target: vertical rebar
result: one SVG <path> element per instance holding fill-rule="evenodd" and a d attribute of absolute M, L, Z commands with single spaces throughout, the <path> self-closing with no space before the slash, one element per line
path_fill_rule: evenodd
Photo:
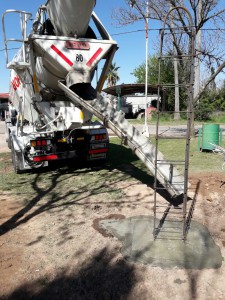
<path fill-rule="evenodd" d="M 165 18 L 164 22 L 163 27 L 160 33 L 160 52 L 158 60 L 159 61 L 158 78 L 158 101 L 160 88 L 162 86 L 161 81 L 161 63 L 163 56 L 163 43 L 165 27 L 169 22 L 167 22 L 168 16 L 175 10 L 182 9 L 187 13 L 189 21 L 189 28 L 185 28 L 191 31 L 190 32 L 186 32 L 189 36 L 189 44 L 188 53 L 187 57 L 189 58 L 188 69 L 189 73 L 188 84 L 185 84 L 187 87 L 188 103 L 187 108 L 187 122 L 186 139 L 184 165 L 185 165 L 184 174 L 183 202 L 182 217 L 182 238 L 185 242 L 187 235 L 187 202 L 188 198 L 187 194 L 188 190 L 188 180 L 189 158 L 190 142 L 193 108 L 193 97 L 194 79 L 194 75 L 195 43 L 195 34 L 194 30 L 192 17 L 190 13 L 186 8 L 182 7 L 173 7 L 168 13 Z M 157 172 L 158 164 L 157 160 L 159 131 L 159 100 L 157 106 L 156 134 L 155 137 L 156 144 L 155 151 L 155 169 L 154 192 L 154 219 L 153 230 L 154 238 L 156 238 L 156 218 L 157 214 L 156 210 L 157 206 Z M 175 28 L 171 27 L 172 32 Z M 175 82 L 175 89 L 177 85 Z"/>

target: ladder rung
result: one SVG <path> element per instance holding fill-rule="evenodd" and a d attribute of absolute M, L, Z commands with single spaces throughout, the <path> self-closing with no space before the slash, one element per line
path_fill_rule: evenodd
<path fill-rule="evenodd" d="M 159 83 L 158 87 L 166 87 L 171 88 L 169 87 L 174 88 L 175 86 L 182 87 L 189 87 L 194 85 L 192 84 L 182 84 L 178 85 L 172 84 L 165 84 L 167 83 L 163 84 L 164 83 L 160 84 Z"/>
<path fill-rule="evenodd" d="M 155 187 L 156 190 L 166 190 L 169 188 L 167 187 Z M 173 185 L 178 184 L 182 185 L 182 183 L 178 183 L 172 182 Z M 171 184 L 170 183 L 170 185 L 171 185 Z M 170 187 L 170 186 L 169 185 L 169 187 Z"/>
<path fill-rule="evenodd" d="M 180 223 L 184 221 L 181 221 L 172 219 L 168 221 L 171 222 L 175 222 Z M 165 220 L 165 222 L 166 222 L 166 221 Z"/>
<path fill-rule="evenodd" d="M 178 211 L 180 212 L 175 212 L 169 211 L 166 213 L 170 215 L 169 216 L 181 215 L 181 213 L 183 218 L 183 210 Z M 158 209 L 157 214 L 164 214 L 167 212 L 165 211 L 159 211 Z"/>
<path fill-rule="evenodd" d="M 194 56 L 190 54 L 186 54 L 184 55 L 166 55 L 158 56 L 158 59 L 174 58 L 178 59 L 189 58 L 190 57 L 191 58 Z"/>
<path fill-rule="evenodd" d="M 182 228 L 181 231 L 171 231 L 166 230 L 156 229 L 156 231 L 158 231 L 160 233 L 166 233 L 164 232 L 169 233 L 177 233 L 175 234 L 179 233 L 180 234 L 182 230 L 182 232 L 183 232 Z M 164 227 L 163 227 L 164 229 L 166 228 Z"/>
<path fill-rule="evenodd" d="M 164 227 L 163 225 L 163 228 L 168 229 L 177 229 L 177 227 Z M 183 230 L 183 229 L 182 228 L 182 230 Z M 161 230 L 160 229 L 160 231 L 161 231 Z"/>
<path fill-rule="evenodd" d="M 185 164 L 185 161 L 174 161 L 176 160 L 172 161 L 162 160 L 157 160 L 157 163 L 160 164 L 169 164 L 167 165 L 176 164 L 176 165 L 179 164 Z"/>
<path fill-rule="evenodd" d="M 164 136 L 159 134 L 158 137 L 158 139 L 185 139 L 186 138 L 185 133 L 186 135 L 185 131 L 183 136 Z"/>
<path fill-rule="evenodd" d="M 160 240 L 170 239 L 173 240 L 183 240 L 184 239 L 183 236 L 179 238 L 177 236 L 177 238 L 174 236 L 167 236 L 159 237 L 158 234 L 155 238 L 156 241 L 157 239 Z"/>

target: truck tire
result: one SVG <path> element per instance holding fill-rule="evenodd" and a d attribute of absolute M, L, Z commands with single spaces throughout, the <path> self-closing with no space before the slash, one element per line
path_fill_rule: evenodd
<path fill-rule="evenodd" d="M 11 149 L 11 144 L 10 131 L 8 127 L 9 121 L 8 123 L 8 119 L 6 123 L 5 121 L 5 139 L 9 149 Z"/>
<path fill-rule="evenodd" d="M 10 135 L 9 134 L 7 141 L 8 148 L 11 149 L 12 145 L 12 143 Z"/>
<path fill-rule="evenodd" d="M 11 144 L 11 148 L 12 162 L 14 170 L 16 174 L 21 174 L 22 172 L 21 168 L 20 167 L 20 162 L 22 158 L 20 153 L 17 153 L 14 148 L 12 141 Z"/>

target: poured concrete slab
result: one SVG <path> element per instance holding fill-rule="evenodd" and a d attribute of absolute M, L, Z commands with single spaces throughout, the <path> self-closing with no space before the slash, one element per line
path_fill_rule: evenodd
<path fill-rule="evenodd" d="M 106 219 L 99 222 L 99 227 L 118 238 L 123 244 L 121 252 L 126 259 L 130 261 L 143 263 L 161 267 L 162 268 L 175 268 L 173 267 L 191 269 L 220 268 L 222 263 L 222 258 L 220 250 L 213 240 L 207 228 L 199 223 L 192 221 L 185 244 L 182 239 L 181 228 L 178 227 L 183 224 L 169 220 L 165 222 L 162 229 L 167 230 L 167 232 L 159 233 L 155 241 L 153 237 L 153 217 L 147 216 L 138 216 L 120 220 Z"/>

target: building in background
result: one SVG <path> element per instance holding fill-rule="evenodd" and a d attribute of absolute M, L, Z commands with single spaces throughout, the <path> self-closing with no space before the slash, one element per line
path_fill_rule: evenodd
<path fill-rule="evenodd" d="M 8 110 L 8 105 L 9 93 L 0 93 L 0 120 L 3 121 L 4 121 L 6 117 L 6 113 Z"/>
<path fill-rule="evenodd" d="M 109 87 L 103 90 L 103 92 L 114 96 L 115 106 L 119 107 L 125 114 L 127 118 L 140 118 L 144 117 L 146 104 L 145 105 L 146 99 L 144 92 L 145 90 L 145 84 L 120 84 L 122 85 Z M 147 111 L 148 115 L 152 111 L 156 110 L 158 98 L 158 90 L 157 86 L 149 85 L 148 86 L 147 107 Z M 161 104 L 161 95 L 159 98 Z M 120 105 L 117 103 L 120 102 Z"/>

